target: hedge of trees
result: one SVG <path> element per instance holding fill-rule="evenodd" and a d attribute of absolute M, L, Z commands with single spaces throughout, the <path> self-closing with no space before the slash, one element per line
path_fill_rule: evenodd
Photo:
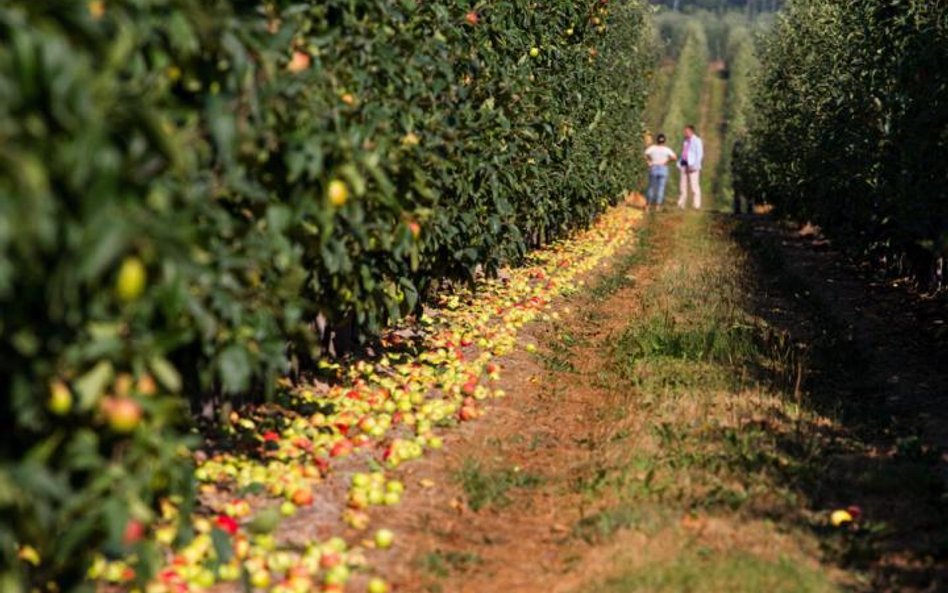
<path fill-rule="evenodd" d="M 872 258 L 877 264 L 900 274 L 912 274 L 925 286 L 943 286 L 944 257 L 948 252 L 948 194 L 943 157 L 948 141 L 948 15 L 948 5 L 920 0 L 797 0 L 791 3 L 764 44 L 761 60 L 765 67 L 757 83 L 748 145 L 736 165 L 739 192 L 771 202 L 788 215 L 817 222 L 840 245 Z"/>
<path fill-rule="evenodd" d="M 147 520 L 161 496 L 190 497 L 188 398 L 194 411 L 218 400 L 265 394 L 292 363 L 311 362 L 335 330 L 367 335 L 416 308 L 433 279 L 466 280 L 517 260 L 529 248 L 588 223 L 633 183 L 638 170 L 641 111 L 654 56 L 644 0 L 475 3 L 467 0 L 309 0 L 235 3 L 216 0 L 121 0 L 77 2 L 10 0 L 0 12 L 0 189 L 0 389 L 4 390 L 0 463 L 0 590 L 16 591 L 57 582 L 63 591 L 78 585 L 93 549 L 130 551 L 126 528 L 132 519 Z"/>

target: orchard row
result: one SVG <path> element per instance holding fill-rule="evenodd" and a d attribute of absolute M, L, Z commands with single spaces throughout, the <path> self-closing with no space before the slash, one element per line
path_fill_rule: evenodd
<path fill-rule="evenodd" d="M 822 226 L 839 246 L 873 262 L 878 270 L 914 277 L 922 288 L 944 288 L 948 247 L 948 199 L 943 156 L 948 145 L 948 35 L 948 10 L 944 3 L 913 0 L 800 0 L 790 3 L 763 44 L 761 59 L 764 66 L 756 85 L 748 141 L 736 159 L 736 189 L 745 196 L 769 201 L 786 213 Z"/>
<path fill-rule="evenodd" d="M 505 372 L 504 357 L 516 350 L 535 351 L 535 343 L 521 336 L 521 329 L 531 321 L 555 320 L 572 312 L 554 300 L 580 290 L 591 271 L 607 267 L 609 258 L 630 244 L 641 211 L 619 206 L 604 214 L 590 230 L 533 253 L 527 266 L 511 270 L 501 279 L 479 281 L 476 287 L 443 294 L 417 322 L 401 324 L 383 333 L 379 357 L 350 364 L 325 363 L 336 379 L 330 383 L 288 384 L 278 402 L 233 412 L 214 439 L 215 451 L 199 454 L 195 476 L 199 482 L 200 512 L 189 513 L 171 500 L 163 501 L 159 515 L 133 523 L 135 536 L 156 545 L 166 563 L 150 581 L 132 556 L 109 562 L 103 555 L 93 564 L 92 577 L 126 588 L 148 581 L 140 590 L 149 593 L 198 593 L 216 585 L 245 580 L 257 589 L 280 593 L 308 593 L 312 591 L 386 591 L 389 579 L 373 565 L 387 548 L 400 551 L 399 534 L 386 525 L 383 509 L 397 505 L 424 485 L 402 480 L 401 466 L 456 440 L 450 429 L 488 413 L 491 400 L 508 396 L 498 385 Z"/>
<path fill-rule="evenodd" d="M 0 389 L 4 390 L 0 455 L 0 590 L 77 590 L 97 549 L 114 558 L 134 553 L 142 580 L 155 567 L 162 543 L 137 533 L 162 517 L 171 498 L 182 524 L 191 520 L 193 412 L 217 419 L 221 410 L 276 394 L 279 377 L 314 372 L 327 347 L 343 348 L 419 310 L 437 283 L 466 284 L 522 260 L 528 251 L 589 225 L 630 186 L 639 170 L 637 138 L 654 55 L 645 1 L 525 2 L 335 0 L 232 3 L 191 0 L 120 0 L 56 3 L 15 0 L 0 7 L 0 272 Z M 419 444 L 411 441 L 397 455 L 413 456 Z M 194 529 L 175 529 L 182 546 Z"/>

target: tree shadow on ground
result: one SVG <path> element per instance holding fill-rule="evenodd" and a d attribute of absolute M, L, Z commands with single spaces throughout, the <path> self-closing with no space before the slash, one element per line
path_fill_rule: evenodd
<path fill-rule="evenodd" d="M 882 291 L 860 275 L 857 267 L 823 243 L 768 218 L 749 218 L 736 222 L 720 220 L 746 252 L 752 268 L 748 297 L 749 313 L 764 321 L 763 339 L 783 364 L 757 369 L 758 379 L 774 385 L 803 407 L 815 412 L 807 422 L 772 422 L 764 429 L 782 458 L 793 461 L 749 459 L 749 470 L 763 471 L 805 498 L 809 513 L 788 513 L 773 519 L 803 524 L 817 533 L 827 558 L 847 569 L 865 573 L 872 591 L 948 591 L 948 466 L 945 455 L 948 420 L 948 367 L 945 349 L 939 347 L 936 334 L 919 330 L 917 308 L 930 309 L 930 303 L 914 302 L 910 295 Z M 826 519 L 828 510 L 850 508 L 859 518 L 842 528 L 832 527 Z"/>

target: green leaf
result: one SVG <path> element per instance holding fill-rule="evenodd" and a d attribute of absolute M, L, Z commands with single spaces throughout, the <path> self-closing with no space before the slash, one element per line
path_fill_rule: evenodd
<path fill-rule="evenodd" d="M 108 361 L 100 361 L 89 371 L 78 379 L 73 384 L 74 390 L 78 395 L 78 403 L 77 407 L 79 411 L 86 412 L 92 409 L 98 402 L 104 393 L 107 387 L 114 377 L 115 373 L 112 363 Z"/>
<path fill-rule="evenodd" d="M 216 554 L 218 562 L 222 564 L 226 564 L 230 562 L 233 557 L 233 547 L 231 537 L 229 534 L 218 528 L 214 527 L 211 532 L 211 538 Z"/>
<path fill-rule="evenodd" d="M 182 389 L 182 383 L 181 376 L 172 364 L 167 359 L 157 356 L 149 360 L 149 367 L 154 374 L 157 380 L 172 394 L 180 394 Z"/>
<path fill-rule="evenodd" d="M 249 355 L 244 347 L 237 345 L 230 345 L 219 356 L 219 367 L 220 377 L 224 391 L 228 393 L 237 393 L 248 387 L 251 373 Z"/>

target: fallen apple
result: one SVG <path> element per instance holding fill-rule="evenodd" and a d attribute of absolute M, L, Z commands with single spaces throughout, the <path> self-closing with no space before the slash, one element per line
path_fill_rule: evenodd
<path fill-rule="evenodd" d="M 383 528 L 376 531 L 374 538 L 375 545 L 380 549 L 387 549 L 394 543 L 394 533 L 388 529 Z"/>
<path fill-rule="evenodd" d="M 378 577 L 374 577 L 369 580 L 367 587 L 367 593 L 389 593 L 390 589 L 387 583 L 382 579 Z"/>
<path fill-rule="evenodd" d="M 310 488 L 300 488 L 295 490 L 291 498 L 292 503 L 298 506 L 308 506 L 312 504 L 314 499 L 312 491 Z"/>
<path fill-rule="evenodd" d="M 846 510 L 839 509 L 832 512 L 830 516 L 830 520 L 831 524 L 835 527 L 839 527 L 847 523 L 851 523 L 853 519 L 852 515 Z"/>

